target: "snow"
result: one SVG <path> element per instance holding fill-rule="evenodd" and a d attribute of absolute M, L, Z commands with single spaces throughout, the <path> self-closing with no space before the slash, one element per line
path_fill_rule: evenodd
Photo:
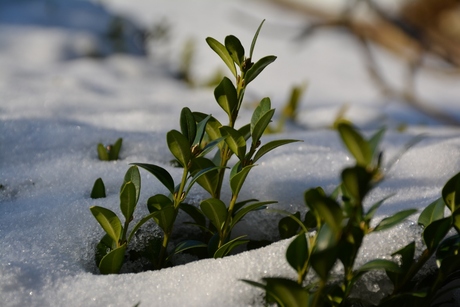
<path fill-rule="evenodd" d="M 142 306 L 258 306 L 262 304 L 262 292 L 240 281 L 246 279 L 257 281 L 264 277 L 296 277 L 283 256 L 290 240 L 283 240 L 263 248 L 219 259 L 206 259 L 162 270 L 106 276 L 98 275 L 93 259 L 94 247 L 103 233 L 88 209 L 97 204 L 118 212 L 118 190 L 130 162 L 154 163 L 164 167 L 177 179 L 181 172 L 168 164 L 172 157 L 165 144 L 166 131 L 179 128 L 179 113 L 184 106 L 222 118 L 223 113 L 214 101 L 211 88 L 192 88 L 174 78 L 184 43 L 189 38 L 195 39 L 196 55 L 192 68 L 194 79 L 204 80 L 222 65 L 204 40 L 208 35 L 222 41 L 227 34 L 235 34 L 247 47 L 260 20 L 267 19 L 255 50 L 255 58 L 274 53 L 279 58 L 253 82 L 246 96 L 248 101 L 270 96 L 274 106 L 281 109 L 292 86 L 307 82 L 308 88 L 302 103 L 298 125 L 288 126 L 285 132 L 263 139 L 294 138 L 304 141 L 276 149 L 253 169 L 242 192 L 241 199 L 277 200 L 275 207 L 293 212 L 304 209 L 303 193 L 307 188 L 319 186 L 331 191 L 338 182 L 341 169 L 352 162 L 334 130 L 328 130 L 342 104 L 351 106 L 345 116 L 369 133 L 384 125 L 389 128 L 383 142 L 387 162 L 410 140 L 420 134 L 426 134 L 423 140 L 403 155 L 388 173 L 387 180 L 370 195 L 368 204 L 392 194 L 378 212 L 377 219 L 406 208 L 423 208 L 437 198 L 444 183 L 460 170 L 458 128 L 444 126 L 398 102 L 382 98 L 374 88 L 365 70 L 360 51 L 350 38 L 335 32 L 324 32 L 301 44 L 292 41 L 303 22 L 305 17 L 256 1 L 132 1 L 108 0 L 103 2 L 108 11 L 93 3 L 77 1 L 22 1 L 0 2 L 0 157 L 0 292 L 3 306 L 132 306 L 140 302 Z M 115 53 L 101 35 L 112 11 L 134 21 L 132 31 L 162 22 L 170 27 L 169 39 L 163 44 L 152 42 L 148 57 Z M 369 237 L 363 247 L 359 263 L 378 257 L 385 257 L 412 240 L 419 240 L 420 232 L 414 215 L 399 228 Z M 450 114 L 460 114 L 457 102 L 460 96 L 459 80 L 422 72 L 417 81 L 419 94 Z M 252 239 L 276 239 L 278 215 L 267 211 L 248 215 L 235 233 L 250 233 Z M 114 162 L 102 162 L 97 159 L 96 144 L 113 142 L 120 137 L 124 138 L 121 159 Z M 149 196 L 166 191 L 152 176 L 142 171 L 142 190 L 138 217 L 147 212 L 144 204 Z M 380 63 L 397 86 L 403 72 L 402 65 L 397 59 L 381 50 L 377 50 Z M 107 188 L 107 198 L 94 200 L 89 197 L 92 184 L 101 176 Z M 376 274 L 365 283 L 370 295 L 386 287 Z M 68 16 L 77 11 L 88 12 L 83 26 Z M 51 3 L 58 8 L 60 15 L 34 9 Z M 196 202 L 207 194 L 198 187 L 192 190 L 190 200 Z M 85 56 L 95 48 L 108 57 L 97 59 Z M 242 112 L 240 123 L 248 122 L 251 113 L 249 104 Z M 180 225 L 186 218 L 180 215 L 177 233 L 190 229 Z M 409 125 L 403 133 L 394 129 L 401 124 Z"/>

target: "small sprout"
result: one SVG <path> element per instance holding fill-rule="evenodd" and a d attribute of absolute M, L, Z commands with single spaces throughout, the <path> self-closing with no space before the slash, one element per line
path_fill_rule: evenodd
<path fill-rule="evenodd" d="M 122 138 L 120 138 L 113 144 L 112 144 L 105 146 L 101 143 L 98 144 L 97 148 L 98 156 L 101 161 L 111 161 L 118 160 L 119 158 L 119 153 L 121 149 L 122 143 Z"/>
<path fill-rule="evenodd" d="M 92 199 L 103 198 L 107 197 L 106 196 L 105 186 L 102 179 L 100 178 L 98 178 L 95 182 L 92 189 L 91 196 Z"/>

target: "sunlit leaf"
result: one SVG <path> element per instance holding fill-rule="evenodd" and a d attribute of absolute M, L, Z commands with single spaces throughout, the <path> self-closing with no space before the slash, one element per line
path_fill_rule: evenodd
<path fill-rule="evenodd" d="M 227 209 L 225 204 L 221 200 L 214 198 L 210 198 L 201 202 L 200 207 L 202 211 L 211 222 L 216 228 L 220 232 L 221 229 L 227 217 Z"/>
<path fill-rule="evenodd" d="M 243 46 L 238 38 L 232 35 L 230 35 L 225 38 L 224 44 L 225 42 L 225 46 L 231 57 L 237 65 L 241 67 L 244 61 L 244 57 L 245 51 Z"/>
<path fill-rule="evenodd" d="M 452 212 L 456 211 L 456 209 L 460 207 L 460 173 L 457 173 L 456 175 L 449 179 L 442 189 L 442 196 L 444 200 L 445 203 L 451 211 Z"/>
<path fill-rule="evenodd" d="M 380 144 L 386 131 L 386 128 L 383 128 L 379 130 L 372 136 L 371 137 L 368 142 L 371 152 L 371 156 L 374 157 L 375 157 L 379 148 L 378 147 Z"/>
<path fill-rule="evenodd" d="M 296 236 L 296 237 L 289 245 L 286 252 L 286 258 L 288 262 L 291 266 L 297 272 L 302 272 L 309 257 L 309 247 L 308 242 L 306 238 L 306 233 L 302 232 Z"/>
<path fill-rule="evenodd" d="M 174 188 L 175 186 L 174 181 L 171 175 L 163 168 L 159 166 L 151 164 L 139 163 L 133 163 L 131 164 L 136 165 L 146 170 L 156 177 L 171 193 L 174 193 Z"/>
<path fill-rule="evenodd" d="M 265 21 L 265 18 L 261 23 L 256 31 L 252 41 L 251 44 L 249 58 L 252 59 L 253 55 L 254 47 L 255 49 L 256 42 L 261 29 Z"/>
<path fill-rule="evenodd" d="M 139 198 L 141 187 L 141 178 L 138 167 L 136 166 L 131 166 L 125 174 L 124 179 L 124 183 L 128 182 L 132 182 L 134 185 L 136 192 L 136 203 Z M 123 184 L 120 189 L 120 193 L 124 186 L 124 184 Z"/>
<path fill-rule="evenodd" d="M 364 166 L 368 166 L 372 161 L 372 154 L 371 149 L 369 144 L 351 125 L 344 122 L 338 123 L 338 130 L 340 134 L 342 140 L 350 152 L 356 160 L 358 165 Z"/>
<path fill-rule="evenodd" d="M 93 215 L 104 230 L 115 242 L 119 241 L 122 230 L 122 225 L 119 219 L 114 212 L 108 209 L 101 207 L 97 206 L 93 206 L 89 208 Z"/>
<path fill-rule="evenodd" d="M 220 166 L 216 166 L 211 162 L 213 161 L 207 160 L 209 161 L 214 165 L 198 170 L 199 171 L 193 173 L 193 178 L 189 183 L 185 191 L 185 195 L 189 195 L 188 194 L 191 188 L 194 184 L 196 182 L 201 179 L 201 183 L 206 184 L 207 188 L 214 187 L 215 189 L 216 185 L 214 182 L 210 182 L 218 178 L 218 170 L 224 168 Z M 207 191 L 212 195 L 213 193 L 212 191 Z M 213 185 L 215 186 L 210 186 Z"/>
<path fill-rule="evenodd" d="M 385 201 L 394 195 L 395 194 L 392 194 L 380 200 L 371 206 L 364 217 L 364 220 L 368 222 L 373 218 L 376 212 Z"/>
<path fill-rule="evenodd" d="M 277 203 L 276 201 L 267 201 L 263 202 L 259 202 L 253 203 L 242 208 L 236 212 L 232 220 L 232 227 L 235 225 L 250 212 L 261 209 L 266 208 L 267 205 Z"/>
<path fill-rule="evenodd" d="M 294 217 L 298 220 L 300 220 L 300 212 L 296 212 L 295 214 L 281 218 L 278 223 L 278 228 L 280 235 L 281 239 L 284 239 L 289 238 L 297 234 L 299 230 L 300 226 L 297 221 L 292 218 L 293 217 Z"/>
<path fill-rule="evenodd" d="M 198 226 L 205 226 L 206 224 L 206 220 L 205 216 L 202 211 L 198 208 L 192 205 L 184 203 L 181 203 L 179 207 L 182 210 L 190 216 L 195 222 Z"/>
<path fill-rule="evenodd" d="M 219 248 L 217 250 L 212 257 L 217 258 L 221 258 L 226 256 L 236 247 L 247 243 L 250 240 L 243 240 L 242 238 L 246 237 L 246 235 L 243 235 L 231 240 L 224 244 Z"/>
<path fill-rule="evenodd" d="M 313 252 L 310 257 L 310 262 L 312 267 L 318 275 L 323 281 L 327 281 L 331 270 L 338 258 L 337 257 L 338 250 L 337 249 L 337 234 L 327 225 L 329 224 L 324 224 L 321 228 L 318 233 L 316 244 Z"/>
<path fill-rule="evenodd" d="M 383 270 L 395 273 L 397 273 L 401 272 L 401 268 L 398 265 L 398 264 L 392 261 L 383 259 L 375 259 L 368 262 L 361 266 L 357 269 L 357 272 L 362 273 L 374 270 Z"/>
<path fill-rule="evenodd" d="M 133 214 L 136 207 L 137 202 L 136 193 L 136 189 L 133 183 L 132 182 L 128 182 L 123 185 L 123 188 L 120 194 L 120 208 L 122 213 L 127 221 L 131 220 Z"/>
<path fill-rule="evenodd" d="M 176 217 L 175 210 L 172 204 L 168 206 L 162 207 L 160 210 L 152 212 L 152 217 L 157 224 L 165 233 L 169 232 L 172 227 Z"/>
<path fill-rule="evenodd" d="M 162 194 L 156 194 L 148 199 L 147 202 L 147 207 L 150 213 L 152 213 L 162 209 L 162 208 L 173 205 L 173 201 L 168 197 Z"/>
<path fill-rule="evenodd" d="M 370 173 L 362 166 L 357 165 L 357 166 L 346 168 L 342 171 L 342 181 L 344 186 L 346 190 L 350 195 L 349 196 L 353 197 L 361 205 L 365 197 L 371 188 L 371 184 L 370 183 L 372 179 L 372 174 Z"/>
<path fill-rule="evenodd" d="M 99 243 L 96 245 L 95 258 L 96 265 L 99 267 L 99 265 L 103 257 L 107 255 L 110 251 L 116 248 L 117 248 L 117 242 L 114 242 L 108 234 L 105 234 L 101 239 Z"/>
<path fill-rule="evenodd" d="M 417 209 L 409 209 L 401 211 L 400 211 L 391 216 L 385 218 L 375 227 L 374 231 L 379 231 L 383 230 L 388 229 L 402 222 L 408 217 L 412 215 L 418 211 Z"/>
<path fill-rule="evenodd" d="M 255 146 L 259 141 L 265 131 L 271 120 L 275 112 L 275 109 L 271 109 L 263 114 L 256 122 L 252 128 L 251 134 L 253 146 L 255 147 Z"/>
<path fill-rule="evenodd" d="M 445 204 L 442 198 L 441 197 L 434 201 L 423 210 L 418 219 L 418 224 L 423 226 L 426 227 L 434 221 L 444 218 L 444 214 Z"/>
<path fill-rule="evenodd" d="M 211 140 L 215 140 L 221 138 L 222 136 L 219 129 L 222 125 L 218 120 L 213 117 L 212 117 L 208 120 L 205 130 L 206 128 L 206 133 L 207 133 Z M 198 112 L 194 112 L 195 119 L 199 122 L 205 119 L 208 115 L 203 113 Z M 223 145 L 219 145 L 220 148 Z"/>
<path fill-rule="evenodd" d="M 283 140 L 277 140 L 271 141 L 264 145 L 260 147 L 260 148 L 256 153 L 253 159 L 254 163 L 267 153 L 276 148 L 287 144 L 295 142 L 299 142 L 299 140 L 285 139 Z"/>
<path fill-rule="evenodd" d="M 218 167 L 210 160 L 203 157 L 199 157 L 192 160 L 191 168 L 190 170 L 192 175 L 198 184 L 202 187 L 208 192 L 212 195 L 217 187 L 218 179 L 218 171 L 219 167 Z"/>
<path fill-rule="evenodd" d="M 252 81 L 270 64 L 275 61 L 277 57 L 272 55 L 268 56 L 266 56 L 260 59 L 255 63 L 252 65 L 250 69 L 246 72 L 245 79 L 246 85 L 247 85 Z"/>
<path fill-rule="evenodd" d="M 103 182 L 102 178 L 98 178 L 95 182 L 92 189 L 90 196 L 92 199 L 105 198 L 106 196 L 105 186 Z"/>
<path fill-rule="evenodd" d="M 108 150 L 109 160 L 117 160 L 119 159 L 119 155 L 122 145 L 122 138 L 119 138 L 110 148 L 109 152 Z"/>
<path fill-rule="evenodd" d="M 197 127 L 195 119 L 191 111 L 188 107 L 184 107 L 181 111 L 180 118 L 180 126 L 182 134 L 187 138 L 190 144 L 193 144 L 197 131 Z"/>
<path fill-rule="evenodd" d="M 169 258 L 174 255 L 185 251 L 188 250 L 196 248 L 206 248 L 207 246 L 208 245 L 200 241 L 194 240 L 187 240 L 180 243 L 176 246 L 171 254 L 168 258 Z"/>
<path fill-rule="evenodd" d="M 449 217 L 434 221 L 425 228 L 423 232 L 423 238 L 427 248 L 431 251 L 436 249 L 441 241 L 443 240 L 451 228 L 452 226 L 452 219 L 449 215 Z"/>
<path fill-rule="evenodd" d="M 126 244 L 124 244 L 119 247 L 111 251 L 101 259 L 101 261 L 99 265 L 99 269 L 102 275 L 103 274 L 118 274 L 122 266 L 126 249 Z"/>
<path fill-rule="evenodd" d="M 254 165 L 249 165 L 244 167 L 238 172 L 237 173 L 230 177 L 230 185 L 232 192 L 234 195 L 238 195 L 249 172 Z"/>
<path fill-rule="evenodd" d="M 191 141 L 192 146 L 198 146 L 200 145 L 202 141 L 206 131 L 206 127 L 208 122 L 212 117 L 213 116 L 209 115 L 202 120 L 198 122 L 196 129 L 196 134 L 195 139 Z"/>
<path fill-rule="evenodd" d="M 393 283 L 396 288 L 399 284 L 402 279 L 407 275 L 414 262 L 415 248 L 416 246 L 414 240 L 412 242 L 392 254 L 392 256 L 400 255 L 400 263 L 401 261 L 400 268 L 400 272 L 396 272 L 388 270 L 385 271 L 387 275 Z"/>
<path fill-rule="evenodd" d="M 190 150 L 191 145 L 188 141 L 186 137 L 182 135 L 178 130 L 172 130 L 167 133 L 167 145 L 171 152 L 183 167 L 187 167 L 188 164 L 191 158 L 191 148 Z"/>
<path fill-rule="evenodd" d="M 311 189 L 306 191 L 304 195 L 305 202 L 310 209 L 315 212 L 332 228 L 335 233 L 340 231 L 343 218 L 343 214 L 341 209 L 338 203 L 334 200 L 323 195 L 316 189 Z"/>
<path fill-rule="evenodd" d="M 234 62 L 228 51 L 225 46 L 213 38 L 209 37 L 205 39 L 207 40 L 206 41 L 211 48 L 213 50 L 217 53 L 228 67 L 236 79 L 237 73 Z"/>
<path fill-rule="evenodd" d="M 235 87 L 230 79 L 224 77 L 218 86 L 214 89 L 214 95 L 216 100 L 221 107 L 228 115 L 231 118 L 235 109 L 236 109 L 238 105 L 238 101 L 237 92 Z"/>
<path fill-rule="evenodd" d="M 220 129 L 222 135 L 226 137 L 225 141 L 233 153 L 241 160 L 244 158 L 246 151 L 246 142 L 243 136 L 236 130 L 235 129 L 228 126 L 222 126 Z"/>

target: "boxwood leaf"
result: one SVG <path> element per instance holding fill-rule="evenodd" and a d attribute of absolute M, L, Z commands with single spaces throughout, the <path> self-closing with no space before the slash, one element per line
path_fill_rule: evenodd
<path fill-rule="evenodd" d="M 377 131 L 374 135 L 372 135 L 368 142 L 371 152 L 371 156 L 374 157 L 375 157 L 379 148 L 378 148 L 381 142 L 386 131 L 386 128 L 381 128 L 381 129 Z"/>
<path fill-rule="evenodd" d="M 90 195 L 92 199 L 103 198 L 107 197 L 106 196 L 105 186 L 103 182 L 102 178 L 97 178 L 94 184 Z"/>
<path fill-rule="evenodd" d="M 300 232 L 296 237 L 289 245 L 286 252 L 286 258 L 291 267 L 297 272 L 301 272 L 305 269 L 305 265 L 309 258 L 309 246 L 304 232 Z"/>
<path fill-rule="evenodd" d="M 254 36 L 251 44 L 249 58 L 252 59 L 253 55 L 253 53 L 258 36 L 263 25 L 265 21 L 265 18 L 261 23 L 256 31 L 255 35 Z"/>
<path fill-rule="evenodd" d="M 392 261 L 383 259 L 375 259 L 366 263 L 357 269 L 358 274 L 359 273 L 364 273 L 373 270 L 383 270 L 388 271 L 394 273 L 400 273 L 401 269 L 398 265 L 398 264 Z"/>
<path fill-rule="evenodd" d="M 288 139 L 284 139 L 282 140 L 277 140 L 271 141 L 266 144 L 262 145 L 260 148 L 256 153 L 253 159 L 253 163 L 254 163 L 267 153 L 276 148 L 287 144 L 295 142 L 299 142 L 299 140 Z"/>
<path fill-rule="evenodd" d="M 170 257 L 174 255 L 190 249 L 197 248 L 206 248 L 207 246 L 208 245 L 200 241 L 194 240 L 187 240 L 178 244 L 170 255 L 168 256 L 167 261 L 168 261 Z"/>
<path fill-rule="evenodd" d="M 212 195 L 217 187 L 218 179 L 218 167 L 210 160 L 203 157 L 199 157 L 192 160 L 191 168 L 190 171 L 197 183 Z M 206 172 L 202 172 L 200 176 L 197 176 L 199 172 L 204 171 L 202 170 L 206 170 Z"/>
<path fill-rule="evenodd" d="M 183 167 L 187 167 L 188 164 L 191 158 L 191 148 L 190 150 L 191 145 L 186 137 L 176 130 L 172 130 L 167 133 L 167 144 L 170 150 L 170 151 Z"/>
<path fill-rule="evenodd" d="M 208 122 L 211 118 L 213 116 L 209 115 L 202 119 L 204 120 L 199 121 L 196 127 L 196 134 L 195 139 L 191 141 L 192 146 L 199 145 L 200 145 L 203 138 L 205 134 L 206 130 L 206 126 Z"/>
<path fill-rule="evenodd" d="M 93 215 L 104 230 L 115 242 L 119 241 L 122 230 L 122 225 L 119 219 L 114 212 L 108 209 L 101 207 L 97 206 L 93 206 L 89 208 Z"/>
<path fill-rule="evenodd" d="M 357 165 L 357 166 L 346 168 L 342 171 L 342 178 L 343 184 L 346 190 L 358 203 L 362 203 L 364 198 L 371 188 L 371 184 L 370 183 L 372 179 L 372 174 L 366 170 L 364 166 Z"/>
<path fill-rule="evenodd" d="M 169 231 L 173 225 L 176 216 L 174 207 L 173 205 L 169 205 L 161 208 L 160 210 L 152 212 L 152 217 L 157 224 L 165 233 L 169 232 Z"/>
<path fill-rule="evenodd" d="M 182 134 L 187 138 L 190 144 L 193 144 L 197 131 L 197 127 L 195 119 L 191 111 L 188 107 L 184 107 L 181 111 L 180 118 L 180 126 Z"/>
<path fill-rule="evenodd" d="M 442 196 L 444 200 L 445 203 L 451 211 L 452 212 L 456 211 L 456 209 L 460 207 L 460 173 L 457 173 L 456 175 L 449 179 L 442 189 Z"/>
<path fill-rule="evenodd" d="M 261 202 L 253 203 L 242 208 L 235 213 L 234 216 L 232 220 L 231 227 L 235 225 L 250 212 L 257 210 L 262 209 L 267 207 L 267 205 L 277 203 L 276 201 L 263 201 L 265 202 Z"/>
<path fill-rule="evenodd" d="M 238 105 L 238 101 L 237 92 L 235 87 L 230 79 L 224 77 L 217 87 L 216 87 L 214 91 L 214 95 L 216 100 L 223 110 L 227 113 L 229 117 L 232 117 L 234 111 Z"/>
<path fill-rule="evenodd" d="M 448 217 L 434 221 L 426 227 L 423 233 L 423 238 L 427 247 L 429 251 L 435 250 L 447 234 L 452 226 L 452 217 Z"/>
<path fill-rule="evenodd" d="M 250 241 L 248 240 L 243 240 L 241 239 L 247 236 L 243 235 L 231 240 L 224 244 L 219 248 L 217 250 L 212 257 L 217 258 L 221 258 L 226 256 L 235 248 L 240 245 L 245 244 Z"/>
<path fill-rule="evenodd" d="M 327 225 L 329 224 L 324 224 L 320 229 L 318 233 L 315 249 L 314 250 L 310 257 L 310 262 L 312 267 L 318 275 L 323 281 L 327 281 L 331 270 L 337 260 L 337 234 Z"/>
<path fill-rule="evenodd" d="M 334 200 L 323 195 L 316 189 L 311 189 L 306 191 L 304 195 L 305 201 L 308 207 L 323 219 L 331 228 L 334 232 L 339 233 L 341 230 L 341 226 L 344 216 L 339 204 Z"/>
<path fill-rule="evenodd" d="M 102 275 L 103 274 L 117 274 L 120 270 L 122 266 L 126 249 L 126 243 L 111 251 L 101 259 L 101 261 L 99 265 L 99 269 Z"/>
<path fill-rule="evenodd" d="M 250 170 L 254 165 L 249 165 L 244 167 L 238 172 L 231 174 L 230 180 L 230 184 L 232 192 L 234 195 L 238 195 Z M 239 165 L 235 165 L 234 168 L 238 166 Z"/>
<path fill-rule="evenodd" d="M 225 204 L 219 199 L 214 198 L 210 198 L 205 200 L 200 203 L 200 207 L 205 216 L 207 217 L 220 233 L 222 227 L 227 217 L 227 209 Z"/>
<path fill-rule="evenodd" d="M 241 67 L 244 61 L 244 57 L 245 51 L 243 46 L 238 38 L 232 35 L 230 35 L 225 38 L 224 44 L 225 42 L 225 46 L 231 57 L 238 66 Z"/>
<path fill-rule="evenodd" d="M 99 265 L 103 257 L 112 250 L 116 248 L 117 248 L 117 243 L 113 241 L 109 235 L 105 234 L 97 245 L 96 247 L 95 258 L 96 265 L 99 267 Z"/>
<path fill-rule="evenodd" d="M 185 195 L 187 195 L 194 184 L 196 182 L 199 180 L 207 185 L 207 187 L 211 187 L 211 185 L 217 185 L 214 183 L 208 184 L 210 180 L 216 180 L 218 176 L 218 170 L 223 168 L 225 168 L 220 166 L 216 166 L 209 160 L 213 165 L 206 168 L 201 169 L 198 171 L 193 173 L 193 178 L 189 183 L 185 191 Z M 212 196 L 213 192 L 208 191 Z"/>
<path fill-rule="evenodd" d="M 418 224 L 423 226 L 426 227 L 434 221 L 444 218 L 444 213 L 445 205 L 444 201 L 441 197 L 434 201 L 423 210 L 418 219 Z"/>
<path fill-rule="evenodd" d="M 126 183 L 125 183 L 120 194 L 120 209 L 124 216 L 127 221 L 131 220 L 133 214 L 137 203 L 136 193 L 136 189 L 133 183 L 132 182 L 128 182 Z"/>
<path fill-rule="evenodd" d="M 173 179 L 169 172 L 167 171 L 163 168 L 159 166 L 151 164 L 139 163 L 132 163 L 132 164 L 140 167 L 146 170 L 157 178 L 171 193 L 174 193 L 175 184 Z"/>
<path fill-rule="evenodd" d="M 138 167 L 134 166 L 131 166 L 126 173 L 124 177 L 124 183 L 128 182 L 132 182 L 134 185 L 136 192 L 136 203 L 139 198 L 141 187 L 141 178 Z M 120 193 L 124 186 L 124 184 L 123 183 L 120 189 Z"/>
<path fill-rule="evenodd" d="M 354 156 L 358 165 L 364 166 L 368 166 L 372 161 L 372 155 L 371 148 L 369 144 L 350 124 L 344 122 L 338 123 L 338 130 L 340 134 L 342 140 L 348 149 L 350 153 Z"/>
<path fill-rule="evenodd" d="M 186 213 L 194 220 L 197 225 L 205 227 L 206 225 L 206 220 L 205 216 L 202 211 L 198 208 L 192 205 L 184 203 L 181 203 L 179 207 L 182 210 Z"/>
<path fill-rule="evenodd" d="M 101 143 L 99 143 L 97 147 L 98 156 L 101 161 L 109 161 L 109 155 L 106 147 Z"/>
<path fill-rule="evenodd" d="M 213 50 L 217 53 L 228 67 L 236 79 L 237 73 L 234 62 L 228 51 L 225 46 L 213 38 L 212 37 L 208 37 L 207 39 L 206 37 L 206 41 L 211 48 Z"/>
<path fill-rule="evenodd" d="M 251 134 L 253 147 L 256 147 L 256 145 L 259 141 L 269 124 L 275 112 L 275 109 L 271 109 L 263 114 L 256 122 L 253 127 Z"/>
<path fill-rule="evenodd" d="M 225 137 L 226 137 L 225 141 L 230 149 L 240 160 L 244 159 L 244 158 L 246 151 L 246 142 L 243 135 L 241 135 L 238 131 L 231 127 L 227 126 L 223 126 L 221 127 L 220 128 L 221 134 Z"/>
<path fill-rule="evenodd" d="M 388 229 L 400 223 L 406 219 L 406 218 L 415 213 L 419 210 L 416 209 L 406 209 L 408 210 L 403 210 L 398 212 L 391 216 L 385 218 L 375 227 L 374 231 L 379 231 L 383 230 Z"/>
<path fill-rule="evenodd" d="M 253 134 L 254 127 L 259 120 L 262 115 L 271 110 L 271 103 L 270 98 L 266 97 L 261 100 L 259 104 L 254 110 L 251 118 L 250 127 L 250 133 Z"/>
<path fill-rule="evenodd" d="M 109 151 L 108 149 L 109 160 L 117 160 L 119 159 L 119 155 L 122 145 L 122 138 L 119 138 L 111 147 Z"/>
<path fill-rule="evenodd" d="M 401 271 L 399 272 L 394 272 L 387 270 L 386 271 L 387 276 L 389 277 L 395 287 L 399 285 L 399 283 L 408 273 L 414 262 L 415 248 L 415 242 L 413 241 L 401 249 L 393 253 L 392 256 L 401 255 L 401 263 L 400 267 Z"/>
<path fill-rule="evenodd" d="M 297 234 L 299 230 L 300 226 L 298 222 L 291 217 L 293 216 L 298 220 L 300 221 L 300 212 L 297 211 L 295 214 L 281 218 L 278 223 L 278 228 L 280 235 L 281 239 L 284 239 L 289 238 Z"/>
<path fill-rule="evenodd" d="M 375 214 L 378 209 L 383 203 L 385 201 L 391 197 L 395 195 L 393 194 L 392 194 L 380 200 L 371 206 L 367 212 L 364 217 L 364 220 L 367 222 L 371 221 Z"/>
<path fill-rule="evenodd" d="M 266 56 L 260 59 L 255 63 L 251 66 L 251 67 L 246 73 L 244 78 L 245 80 L 246 86 L 252 81 L 270 64 L 275 61 L 277 57 L 276 56 L 270 55 L 271 56 Z"/>

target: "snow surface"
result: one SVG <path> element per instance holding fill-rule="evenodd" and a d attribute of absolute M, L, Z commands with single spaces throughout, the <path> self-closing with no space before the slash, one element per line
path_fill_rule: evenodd
<path fill-rule="evenodd" d="M 89 206 L 103 206 L 118 212 L 118 190 L 130 162 L 143 162 L 161 165 L 178 178 L 181 172 L 168 164 L 172 157 L 166 147 L 165 132 L 179 127 L 179 112 L 185 106 L 223 118 L 223 113 L 215 103 L 211 88 L 191 88 L 174 78 L 183 46 L 188 39 L 195 39 L 196 55 L 192 68 L 195 79 L 203 83 L 217 68 L 226 69 L 204 41 L 208 35 L 222 41 L 227 34 L 235 34 L 247 47 L 261 19 L 267 19 L 255 50 L 255 58 L 270 54 L 278 55 L 278 59 L 251 84 L 246 96 L 248 101 L 270 96 L 274 106 L 281 110 L 292 86 L 308 82 L 308 90 L 302 102 L 298 125 L 288 126 L 286 132 L 263 139 L 296 138 L 304 141 L 280 148 L 267 155 L 251 173 L 240 199 L 254 198 L 279 201 L 275 207 L 293 212 L 304 209 L 303 192 L 309 187 L 322 186 L 330 191 L 338 182 L 341 169 L 352 162 L 335 132 L 327 128 L 345 102 L 351 106 L 345 116 L 369 133 L 384 125 L 389 128 L 383 142 L 387 161 L 415 136 L 425 132 L 425 138 L 401 157 L 388 174 L 387 180 L 370 195 L 368 204 L 395 193 L 380 209 L 377 219 L 405 208 L 423 208 L 439 196 L 443 184 L 460 169 L 458 128 L 443 126 L 398 102 L 383 99 L 374 88 L 365 70 L 361 52 L 349 37 L 340 33 L 324 31 L 305 43 L 294 42 L 294 38 L 305 21 L 303 16 L 256 1 L 195 1 L 109 0 L 102 2 L 112 11 L 128 17 L 140 27 L 149 28 L 158 23 L 170 26 L 169 40 L 149 45 L 149 58 L 118 53 L 102 59 L 86 58 L 89 49 L 108 43 L 102 39 L 99 21 L 107 19 L 107 12 L 94 5 L 77 1 L 23 1 L 0 2 L 0 183 L 3 187 L 0 192 L 0 297 L 2 306 L 132 306 L 140 302 L 142 306 L 260 306 L 263 301 L 262 292 L 244 283 L 239 279 L 259 280 L 264 277 L 296 277 L 283 256 L 290 240 L 283 240 L 263 248 L 220 259 L 207 259 L 158 271 L 104 276 L 98 274 L 93 259 L 95 245 L 103 233 L 90 213 Z M 385 257 L 412 240 L 419 242 L 420 232 L 415 215 L 396 229 L 371 236 L 365 241 L 359 263 L 378 257 Z M 457 79 L 422 72 L 417 81 L 418 93 L 437 107 L 454 114 L 459 114 L 460 87 Z M 276 225 L 281 216 L 268 212 L 249 214 L 235 232 L 250 233 L 252 239 L 278 239 Z M 376 48 L 380 64 L 395 85 L 401 84 L 404 68 L 396 58 Z M 96 144 L 113 142 L 120 137 L 124 138 L 121 159 L 115 162 L 102 162 L 97 159 Z M 365 276 L 359 290 L 370 297 L 380 298 L 389 288 L 379 274 Z M 142 171 L 142 190 L 138 218 L 147 211 L 143 205 L 149 196 L 166 191 L 153 177 Z M 88 12 L 81 27 L 73 20 L 43 9 L 43 17 L 33 7 L 46 4 L 56 5 L 69 16 L 83 6 Z M 93 200 L 88 196 L 97 177 L 102 177 L 107 188 L 108 198 Z M 190 194 L 191 203 L 208 196 L 197 186 Z M 242 113 L 240 124 L 247 122 L 251 113 L 249 103 Z M 401 124 L 409 125 L 403 133 L 394 128 Z M 186 226 L 178 226 L 177 233 L 188 231 Z M 187 262 L 186 257 L 178 257 L 177 262 Z M 110 55 L 110 47 L 100 49 Z M 179 224 L 187 219 L 179 216 Z"/>

